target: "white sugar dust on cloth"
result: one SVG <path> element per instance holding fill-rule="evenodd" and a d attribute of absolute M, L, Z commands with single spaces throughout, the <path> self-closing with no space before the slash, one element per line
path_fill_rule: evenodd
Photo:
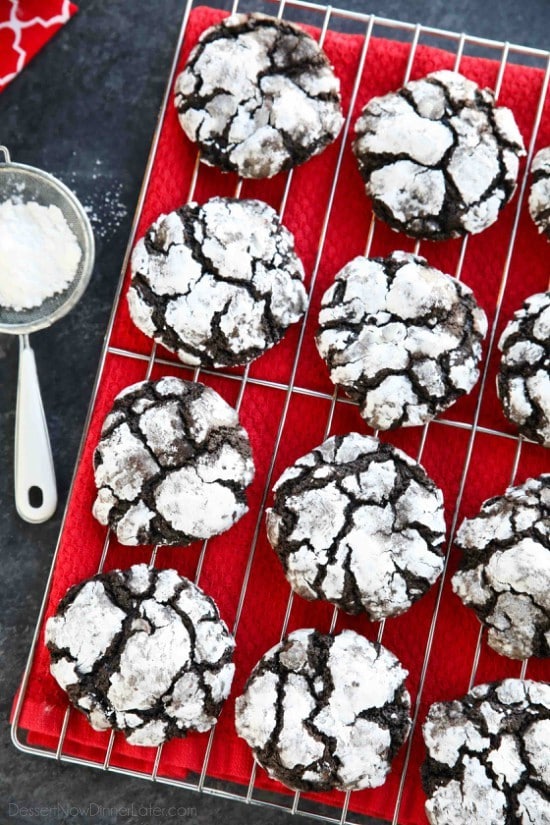
<path fill-rule="evenodd" d="M 44 206 L 32 201 L 18 204 L 8 200 L 0 203 L 0 306 L 18 311 L 40 306 L 46 299 L 65 290 L 76 275 L 81 257 L 81 249 L 61 210 L 55 205 Z"/>

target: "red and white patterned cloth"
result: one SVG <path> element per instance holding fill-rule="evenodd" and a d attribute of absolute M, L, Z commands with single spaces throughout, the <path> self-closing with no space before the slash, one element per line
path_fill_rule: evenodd
<path fill-rule="evenodd" d="M 67 0 L 0 0 L 0 92 L 21 72 L 24 67 L 34 56 L 77 11 L 77 6 Z"/>

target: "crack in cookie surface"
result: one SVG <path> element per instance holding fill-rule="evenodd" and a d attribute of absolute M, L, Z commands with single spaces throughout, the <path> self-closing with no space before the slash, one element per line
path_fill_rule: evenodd
<path fill-rule="evenodd" d="M 504 107 L 495 107 L 494 94 L 455 72 L 442 70 L 406 84 L 399 91 L 371 99 L 356 122 L 353 149 L 376 215 L 395 229 L 413 237 L 443 239 L 481 232 L 494 222 L 515 191 L 520 157 L 525 154 L 524 144 L 511 111 Z"/>
<path fill-rule="evenodd" d="M 502 355 L 497 381 L 497 390 L 504 413 L 523 435 L 550 448 L 550 291 L 529 297 L 506 326 L 498 344 Z"/>
<path fill-rule="evenodd" d="M 384 782 L 394 757 L 408 735 L 410 727 L 410 698 L 404 683 L 407 673 L 393 653 L 354 632 L 346 630 L 337 635 L 323 635 L 314 629 L 295 630 L 261 658 L 248 680 L 243 693 L 236 701 L 236 726 L 238 734 L 248 742 L 258 761 L 272 777 L 295 789 L 320 791 L 333 789 L 350 790 L 379 786 Z"/>
<path fill-rule="evenodd" d="M 302 263 L 295 253 L 293 236 L 281 223 L 276 212 L 262 201 L 213 198 L 202 205 L 190 204 L 157 219 L 136 246 L 132 255 L 132 279 L 128 295 L 129 310 L 133 321 L 140 330 L 176 354 L 185 364 L 218 367 L 243 365 L 257 358 L 280 341 L 288 327 L 303 316 L 307 302 Z"/>
<path fill-rule="evenodd" d="M 234 642 L 212 599 L 174 570 L 156 570 L 141 564 L 128 569 L 99 574 L 71 588 L 46 624 L 45 640 L 51 656 L 51 673 L 68 695 L 73 705 L 87 716 L 92 726 L 99 731 L 110 728 L 122 731 L 131 744 L 155 746 L 174 737 L 184 737 L 189 730 L 206 731 L 213 726 L 229 693 L 234 672 L 232 661 Z"/>
<path fill-rule="evenodd" d="M 304 598 L 329 600 L 351 614 L 366 612 L 373 621 L 403 613 L 428 590 L 438 577 L 443 567 L 443 548 L 445 529 L 442 494 L 420 465 L 391 445 L 367 436 L 353 433 L 331 438 L 286 470 L 275 485 L 273 508 L 267 511 L 267 531 L 269 540 L 280 560 L 292 588 Z"/>
<path fill-rule="evenodd" d="M 456 543 L 464 552 L 460 568 L 451 581 L 453 588 L 465 605 L 473 609 L 481 622 L 488 628 L 488 644 L 499 653 L 512 658 L 524 659 L 530 656 L 550 657 L 550 474 L 544 474 L 519 486 L 509 488 L 504 495 L 487 500 L 476 517 L 464 520 L 456 535 Z"/>
<path fill-rule="evenodd" d="M 176 80 L 175 101 L 180 123 L 187 136 L 201 147 L 201 160 L 225 171 L 234 171 L 246 178 L 266 178 L 304 162 L 321 151 L 336 139 L 343 124 L 339 83 L 325 54 L 313 38 L 292 23 L 260 14 L 234 14 L 204 32 L 192 52 L 185 68 Z"/>
<path fill-rule="evenodd" d="M 516 678 L 502 681 L 476 687 L 462 699 L 432 704 L 423 727 L 423 733 L 428 753 L 422 768 L 423 787 L 427 795 L 426 812 L 431 825 L 516 825 L 521 822 L 545 825 L 550 821 L 550 685 Z"/>
<path fill-rule="evenodd" d="M 359 403 L 361 415 L 373 429 L 393 429 L 400 426 L 421 425 L 452 405 L 458 398 L 469 392 L 478 380 L 482 343 L 487 331 L 487 319 L 468 286 L 430 266 L 425 259 L 408 253 L 396 251 L 386 258 L 356 257 L 338 273 L 333 284 L 323 295 L 316 339 L 318 351 L 327 364 L 332 382 L 342 387 L 351 398 Z"/>
<path fill-rule="evenodd" d="M 545 147 L 537 152 L 534 158 L 531 168 L 532 180 L 529 198 L 529 210 L 531 217 L 541 234 L 542 232 L 550 241 L 550 147 Z"/>
<path fill-rule="evenodd" d="M 189 544 L 198 539 L 205 539 L 225 531 L 247 512 L 246 489 L 255 474 L 248 434 L 239 423 L 237 412 L 212 389 L 202 384 L 167 376 L 157 381 L 142 382 L 127 388 L 118 395 L 111 411 L 105 420 L 98 445 L 94 453 L 95 480 L 98 492 L 92 512 L 101 524 L 109 524 L 122 544 Z"/>

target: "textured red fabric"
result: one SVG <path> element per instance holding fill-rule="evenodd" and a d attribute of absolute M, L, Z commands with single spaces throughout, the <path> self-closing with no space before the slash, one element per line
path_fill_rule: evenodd
<path fill-rule="evenodd" d="M 216 600 L 230 628 L 235 620 L 250 550 L 259 529 L 237 633 L 236 676 L 232 693 L 217 726 L 209 759 L 206 784 L 224 778 L 247 786 L 253 762 L 246 744 L 235 736 L 233 721 L 234 701 L 258 657 L 279 639 L 290 592 L 278 562 L 267 541 L 260 507 L 286 397 L 284 388 L 266 388 L 257 381 L 289 382 L 299 337 L 299 326 L 293 327 L 282 343 L 252 364 L 242 400 L 241 417 L 251 437 L 257 471 L 249 494 L 250 511 L 231 531 L 210 541 L 198 583 Z M 293 232 L 310 281 L 318 255 L 322 251 L 296 379 L 296 387 L 331 394 L 333 389 L 312 341 L 321 295 L 343 263 L 364 250 L 371 214 L 349 145 L 345 150 L 324 247 L 319 245 L 340 142 L 295 171 L 283 220 Z M 444 491 L 449 528 L 464 481 L 459 517 L 474 515 L 484 498 L 501 493 L 510 481 L 517 441 L 485 432 L 483 428 L 513 434 L 502 414 L 494 390 L 498 355 L 493 352 L 479 418 L 480 429 L 472 443 L 469 429 L 433 423 L 428 429 L 421 462 Z M 94 490 L 91 457 L 103 419 L 119 389 L 144 377 L 147 362 L 108 353 L 61 538 L 46 615 L 50 615 L 68 586 L 96 572 L 106 533 L 91 515 Z M 417 721 L 422 721 L 431 702 L 461 695 L 467 690 L 478 634 L 477 620 L 450 591 L 449 578 L 457 563 L 457 550 L 452 550 Z M 187 199 L 197 152 L 179 129 L 173 105 L 168 106 L 139 224 L 138 238 L 157 215 L 179 206 Z M 507 260 L 518 195 L 493 227 L 468 242 L 462 279 L 472 287 L 492 322 Z M 66 706 L 65 696 L 50 676 L 42 630 L 19 722 L 31 742 L 55 748 Z M 524 202 L 497 331 L 526 297 L 547 287 L 549 247 L 530 222 Z M 293 392 L 274 462 L 273 480 L 298 457 L 321 442 L 332 406 L 329 399 Z M 408 687 L 416 700 L 437 594 L 437 586 L 403 616 L 387 621 L 382 642 L 397 654 L 409 671 Z M 375 39 L 370 43 L 353 120 L 368 99 L 402 84 L 411 45 Z M 504 74 L 500 101 L 512 107 L 527 144 L 530 140 L 543 79 L 541 71 L 509 64 Z M 192 735 L 164 746 L 158 774 L 178 778 L 201 771 L 209 735 Z M 344 110 L 348 109 L 363 37 L 328 33 L 324 46 L 342 82 Z M 392 819 L 404 758 L 402 750 L 384 787 L 351 795 L 350 810 Z M 425 823 L 419 768 L 424 753 L 419 723 L 416 730 L 399 815 L 401 823 Z M 63 752 L 103 762 L 109 735 L 93 732 L 80 714 L 72 711 Z M 152 343 L 130 324 L 125 299 L 128 272 L 109 344 L 148 355 Z M 313 626 L 326 631 L 330 625 L 332 606 L 294 599 L 288 629 Z M 159 549 L 156 564 L 195 577 L 201 546 Z M 151 772 L 156 751 L 129 746 L 117 735 L 111 764 Z M 202 166 L 194 198 L 201 202 L 211 195 L 234 193 L 237 178 Z M 519 674 L 521 665 L 498 656 L 483 644 L 477 682 Z M 454 55 L 420 45 L 415 54 L 412 77 L 453 66 Z M 422 243 L 421 250 L 433 264 L 452 274 L 459 258 L 460 242 Z M 518 483 L 549 468 L 548 454 L 541 446 L 524 445 L 515 479 Z M 192 14 L 179 62 L 181 68 L 200 31 L 222 16 L 218 11 L 198 7 Z M 259 196 L 278 208 L 287 178 L 283 174 L 268 182 L 244 182 L 242 197 Z M 123 548 L 111 539 L 105 561 L 106 570 L 149 559 L 149 548 Z M 367 429 L 355 406 L 338 402 L 329 432 L 336 433 Z M 494 86 L 498 63 L 464 57 L 460 70 L 482 85 Z M 378 224 L 374 237 L 372 254 L 385 254 L 396 248 L 413 249 L 411 241 Z M 445 414 L 445 419 L 459 423 L 473 422 L 480 386 Z M 382 436 L 417 457 L 423 430 L 414 428 Z M 201 376 L 232 404 L 237 400 L 240 383 L 230 376 Z M 158 354 L 170 364 L 154 366 L 153 377 L 173 373 L 189 377 L 193 374 L 162 348 Z M 375 639 L 379 628 L 363 618 L 340 615 L 337 628 L 351 627 Z M 550 106 L 547 101 L 536 146 L 550 144 Z M 550 676 L 547 662 L 531 661 L 527 675 L 541 680 Z M 258 769 L 255 788 L 286 792 Z M 342 793 L 304 796 L 341 806 Z"/>
<path fill-rule="evenodd" d="M 65 0 L 0 0 L 0 92 L 4 89 L 34 56 L 77 11 L 77 6 Z"/>

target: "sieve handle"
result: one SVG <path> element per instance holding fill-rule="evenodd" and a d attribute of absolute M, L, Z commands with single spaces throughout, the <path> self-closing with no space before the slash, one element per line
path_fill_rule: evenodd
<path fill-rule="evenodd" d="M 15 438 L 15 499 L 17 511 L 21 518 L 30 523 L 41 523 L 49 519 L 55 511 L 57 503 L 57 495 L 55 475 L 46 421 L 40 391 L 34 354 L 27 335 L 21 335 L 18 380 Z"/>

